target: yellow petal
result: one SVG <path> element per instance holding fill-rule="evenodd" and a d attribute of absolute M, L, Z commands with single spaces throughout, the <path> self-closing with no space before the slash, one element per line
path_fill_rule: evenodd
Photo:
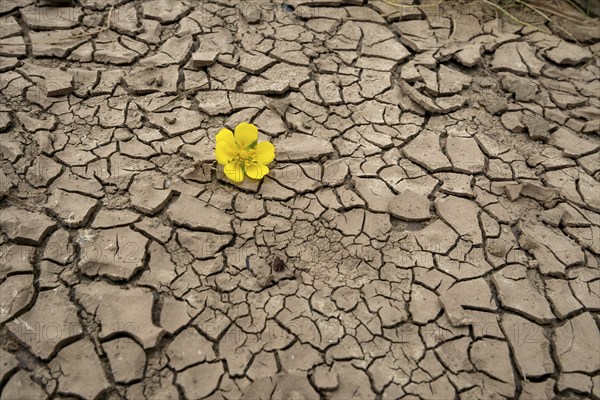
<path fill-rule="evenodd" d="M 218 133 L 216 136 L 216 142 L 225 141 L 229 143 L 234 147 L 235 147 L 235 141 L 234 136 L 232 131 L 226 128 L 222 128 Z"/>
<path fill-rule="evenodd" d="M 227 177 L 228 178 L 234 182 L 238 183 L 243 181 L 244 177 L 244 173 L 241 167 L 241 164 L 237 161 L 233 161 L 235 162 L 230 162 L 224 166 L 224 172 Z"/>
<path fill-rule="evenodd" d="M 258 130 L 256 126 L 252 124 L 246 123 L 245 122 L 239 124 L 235 129 L 235 140 L 238 145 L 243 148 L 247 147 L 258 139 Z"/>
<path fill-rule="evenodd" d="M 224 165 L 228 164 L 230 161 L 236 157 L 236 153 L 235 146 L 231 144 L 227 141 L 223 140 L 224 141 L 218 141 L 216 145 L 215 152 L 215 157 L 218 163 Z"/>
<path fill-rule="evenodd" d="M 269 169 L 266 165 L 258 163 L 247 163 L 245 169 L 246 173 L 250 178 L 258 180 L 263 178 L 263 177 L 269 173 Z"/>
<path fill-rule="evenodd" d="M 275 156 L 275 150 L 273 144 L 269 142 L 262 142 L 258 143 L 255 149 L 255 160 L 260 163 L 268 165 L 274 160 Z"/>

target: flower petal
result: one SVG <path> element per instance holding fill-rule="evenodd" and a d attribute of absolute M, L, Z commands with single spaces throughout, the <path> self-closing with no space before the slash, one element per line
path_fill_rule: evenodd
<path fill-rule="evenodd" d="M 245 167 L 246 174 L 247 174 L 250 178 L 258 180 L 263 178 L 263 177 L 269 173 L 269 169 L 266 165 L 259 163 L 247 163 Z"/>
<path fill-rule="evenodd" d="M 275 156 L 275 149 L 272 143 L 268 142 L 262 142 L 258 143 L 255 149 L 255 160 L 260 163 L 268 165 L 274 160 Z"/>
<path fill-rule="evenodd" d="M 258 140 L 258 130 L 256 126 L 252 124 L 243 122 L 238 125 L 235 129 L 235 133 L 234 134 L 236 143 L 242 148 L 246 148 L 253 143 Z"/>
<path fill-rule="evenodd" d="M 215 150 L 215 157 L 218 163 L 224 165 L 228 164 L 231 160 L 235 158 L 237 154 L 235 147 L 235 145 L 230 144 L 227 140 L 223 140 L 217 142 Z"/>
<path fill-rule="evenodd" d="M 235 141 L 234 136 L 232 131 L 226 128 L 222 128 L 218 133 L 216 136 L 216 142 L 225 141 L 229 143 L 234 147 L 235 147 Z"/>
<path fill-rule="evenodd" d="M 244 173 L 241 167 L 241 165 L 239 161 L 233 161 L 235 162 L 230 162 L 225 165 L 224 170 L 225 175 L 232 181 L 238 183 L 243 181 L 244 177 Z"/>

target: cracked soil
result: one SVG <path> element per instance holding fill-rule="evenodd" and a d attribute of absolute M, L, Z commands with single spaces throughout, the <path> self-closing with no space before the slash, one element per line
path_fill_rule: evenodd
<path fill-rule="evenodd" d="M 600 398 L 600 46 L 571 43 L 557 36 L 499 18 L 481 2 L 443 4 L 422 0 L 419 5 L 399 7 L 380 0 L 252 0 L 79 0 L 75 1 L 2 0 L 0 8 L 0 400 L 71 399 L 501 399 Z M 258 125 L 261 139 L 274 143 L 277 156 L 266 179 L 233 185 L 214 161 L 215 134 L 245 121 Z"/>

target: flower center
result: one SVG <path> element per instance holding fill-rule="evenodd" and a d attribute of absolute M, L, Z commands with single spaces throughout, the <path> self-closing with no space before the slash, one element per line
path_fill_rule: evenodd
<path fill-rule="evenodd" d="M 239 152 L 239 156 L 241 160 L 246 160 L 250 158 L 251 158 L 251 151 L 246 149 L 241 149 Z"/>

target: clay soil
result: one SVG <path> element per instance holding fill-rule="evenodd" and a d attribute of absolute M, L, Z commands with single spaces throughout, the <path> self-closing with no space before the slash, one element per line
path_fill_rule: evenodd
<path fill-rule="evenodd" d="M 74 3 L 39 0 L 4 0 L 0 10 L 0 400 L 33 399 L 503 399 L 600 398 L 600 63 L 593 33 L 571 20 L 527 19 L 532 25 L 520 25 L 483 2 L 431 2 L 400 7 L 381 0 L 200 1 L 186 0 L 78 0 Z M 240 122 L 252 122 L 276 148 L 276 158 L 264 180 L 232 184 L 214 160 L 215 134 L 225 126 L 233 130 Z"/>

